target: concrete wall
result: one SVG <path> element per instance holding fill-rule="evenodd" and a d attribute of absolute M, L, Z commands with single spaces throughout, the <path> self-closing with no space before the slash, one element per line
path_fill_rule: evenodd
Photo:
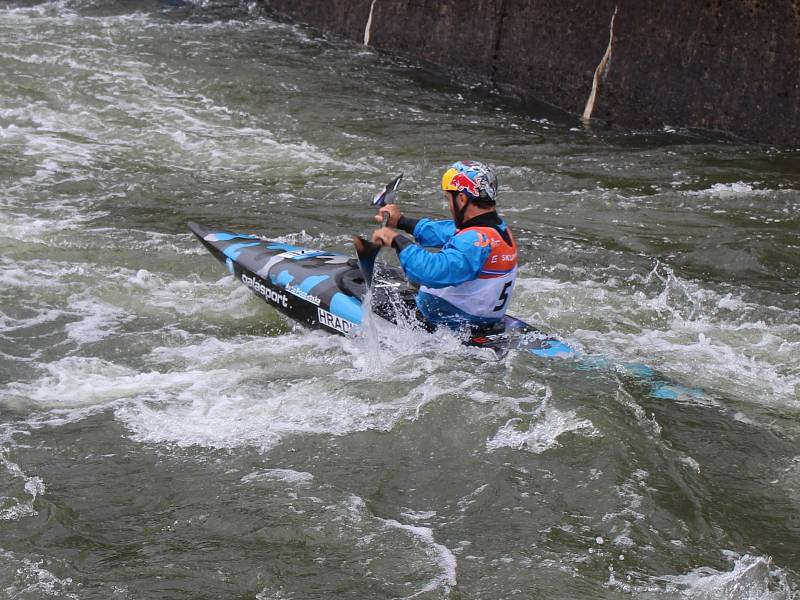
<path fill-rule="evenodd" d="M 628 127 L 659 128 L 665 125 L 695 127 L 728 132 L 749 140 L 800 147 L 800 0 L 298 0 L 260 0 L 268 9 L 322 30 L 335 32 L 371 46 L 463 72 L 523 99 L 546 102 L 568 112 Z"/>

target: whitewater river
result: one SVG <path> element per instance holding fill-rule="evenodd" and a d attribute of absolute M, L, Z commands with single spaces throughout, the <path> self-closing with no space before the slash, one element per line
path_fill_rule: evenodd
<path fill-rule="evenodd" d="M 671 128 L 643 133 L 592 128 L 543 108 L 518 106 L 476 88 L 330 36 L 272 20 L 251 6 L 78 0 L 0 5 L 0 598 L 297 600 L 339 598 L 559 599 L 604 598 L 790 599 L 800 597 L 800 152 L 739 144 Z M 228 275 L 186 230 L 187 221 L 262 235 L 289 243 L 349 252 L 350 234 L 371 231 L 369 199 L 392 175 L 406 174 L 399 202 L 411 216 L 445 215 L 437 185 L 443 167 L 461 157 L 490 161 L 498 167 L 501 210 L 517 234 L 522 266 L 510 313 L 560 335 L 588 355 L 611 357 L 602 368 L 515 352 L 497 362 L 448 338 L 372 325 L 353 340 L 295 327 Z M 612 365 L 628 362 L 648 364 L 685 388 L 673 399 L 654 398 L 647 385 Z"/>

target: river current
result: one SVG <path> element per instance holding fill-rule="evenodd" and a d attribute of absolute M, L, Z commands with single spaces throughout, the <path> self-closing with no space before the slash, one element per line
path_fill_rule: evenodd
<path fill-rule="evenodd" d="M 507 598 L 790 599 L 800 593 L 800 152 L 744 144 L 670 127 L 648 132 L 591 127 L 548 109 L 505 101 L 474 82 L 447 76 L 320 32 L 273 20 L 254 4 L 76 1 L 3 3 L 0 10 L 0 598 L 137 599 Z M 669 400 L 623 371 L 513 352 L 498 362 L 450 338 L 370 324 L 350 340 L 294 326 L 227 274 L 186 229 L 188 220 L 305 246 L 350 252 L 350 235 L 372 230 L 370 199 L 394 174 L 405 173 L 399 202 L 408 215 L 445 217 L 437 180 L 448 163 L 467 157 L 497 166 L 501 208 L 520 245 L 521 272 L 509 312 L 595 355 L 652 366 L 686 391 Z"/>

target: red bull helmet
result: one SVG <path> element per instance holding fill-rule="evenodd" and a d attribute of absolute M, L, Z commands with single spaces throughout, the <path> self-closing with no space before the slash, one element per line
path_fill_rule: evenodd
<path fill-rule="evenodd" d="M 442 177 L 442 190 L 447 191 L 463 192 L 470 200 L 478 200 L 495 203 L 497 194 L 497 180 L 493 167 L 476 161 L 457 161 L 446 170 Z"/>

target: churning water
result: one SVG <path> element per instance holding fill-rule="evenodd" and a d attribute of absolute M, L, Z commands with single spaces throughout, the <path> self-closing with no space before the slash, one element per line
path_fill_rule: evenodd
<path fill-rule="evenodd" d="M 732 143 L 680 131 L 626 132 L 592 129 L 542 108 L 523 109 L 475 88 L 338 39 L 272 20 L 255 9 L 234 4 L 78 0 L 1 5 L 0 23 L 0 597 L 101 599 L 526 598 L 796 598 L 800 567 L 800 154 Z M 447 164 L 462 157 L 491 161 L 499 171 L 502 211 L 517 235 L 523 266 L 510 312 L 595 354 L 651 365 L 681 385 L 705 391 L 660 400 L 626 373 L 516 353 L 495 362 L 448 337 L 381 328 L 350 340 L 294 327 L 225 273 L 185 229 L 189 220 L 312 247 L 349 251 L 350 235 L 371 230 L 369 199 L 392 175 L 406 173 L 400 204 L 411 215 L 443 215 L 436 179 Z"/>

